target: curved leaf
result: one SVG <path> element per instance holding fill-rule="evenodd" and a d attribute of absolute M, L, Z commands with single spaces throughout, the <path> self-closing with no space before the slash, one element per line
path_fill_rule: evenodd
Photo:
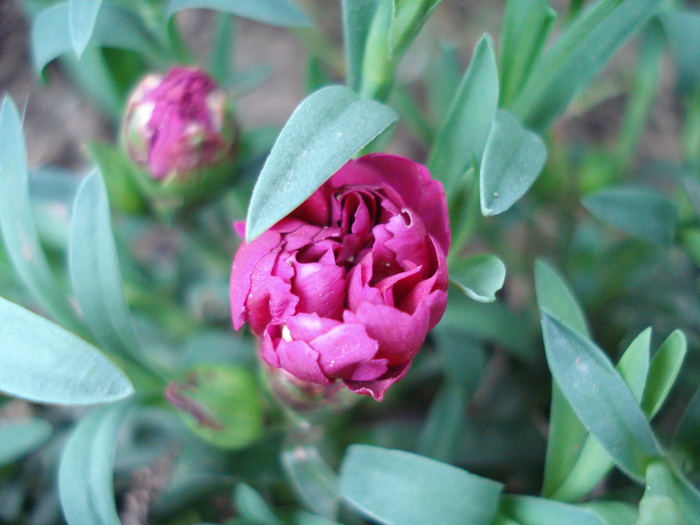
<path fill-rule="evenodd" d="M 668 199 L 654 191 L 641 188 L 618 187 L 606 189 L 585 197 L 582 202 L 583 206 L 594 216 L 600 220 L 636 238 L 662 246 L 667 246 L 672 243 L 677 215 L 676 208 Z"/>
<path fill-rule="evenodd" d="M 96 409 L 80 421 L 67 443 L 61 458 L 58 476 L 58 485 L 62 509 L 69 525 L 120 525 L 121 521 L 117 513 L 113 485 L 113 465 L 119 428 L 129 406 L 125 403 L 118 403 Z"/>
<path fill-rule="evenodd" d="M 262 170 L 251 197 L 246 226 L 246 241 L 251 241 L 295 209 L 306 199 L 353 155 L 378 135 L 398 117 L 390 108 L 372 100 L 362 100 L 348 88 L 339 86 L 330 86 L 317 91 L 304 100 L 294 112 L 279 136 Z"/>
<path fill-rule="evenodd" d="M 33 418 L 25 420 L 8 422 L 0 425 L 0 465 L 5 465 L 11 463 L 26 454 L 32 451 L 48 440 L 52 433 L 52 426 L 47 421 L 40 419 Z"/>
<path fill-rule="evenodd" d="M 100 9 L 95 20 L 91 41 L 95 46 L 120 48 L 132 50 L 144 54 L 152 54 L 153 40 L 139 18 L 131 11 L 123 7 L 112 4 L 103 4 Z M 39 13 L 34 21 L 31 32 L 31 39 L 33 59 L 36 70 L 40 72 L 52 60 L 69 51 L 73 48 L 73 39 L 69 30 L 70 22 L 70 3 L 64 2 L 50 7 Z"/>
<path fill-rule="evenodd" d="M 102 0 L 70 0 L 69 5 L 69 28 L 73 48 L 76 54 L 80 57 L 87 46 L 92 35 L 99 11 L 102 4 Z"/>
<path fill-rule="evenodd" d="M 582 335 L 544 311 L 542 317 L 543 334 L 548 362 L 553 375 L 567 400 L 586 427 L 598 440 L 619 467 L 633 478 L 643 481 L 647 465 L 661 455 L 659 446 L 636 399 L 603 352 Z"/>
<path fill-rule="evenodd" d="M 20 116 L 12 99 L 8 96 L 4 99 L 0 113 L 0 191 L 0 226 L 7 253 L 17 274 L 33 295 L 52 316 L 73 330 L 80 330 L 80 325 L 65 295 L 60 288 L 47 260 L 40 243 L 30 201 L 26 149 Z"/>
<path fill-rule="evenodd" d="M 498 111 L 484 150 L 480 176 L 481 211 L 484 216 L 495 215 L 506 211 L 530 188 L 544 167 L 547 157 L 546 147 L 539 135 L 524 128 L 515 117 L 504 111 Z"/>
<path fill-rule="evenodd" d="M 309 19 L 291 0 L 170 0 L 168 10 L 169 16 L 183 9 L 200 8 L 211 9 L 236 15 L 272 25 L 291 27 L 306 27 L 311 26 Z"/>
<path fill-rule="evenodd" d="M 497 69 L 492 39 L 486 33 L 476 46 L 469 66 L 457 89 L 441 127 L 434 140 L 428 161 L 428 167 L 434 177 L 443 182 L 448 195 L 455 189 L 460 179 L 474 162 L 480 163 L 495 117 L 498 101 L 499 89 Z"/>
<path fill-rule="evenodd" d="M 77 301 L 90 329 L 108 347 L 123 354 L 138 355 L 139 343 L 124 295 L 120 268 L 112 229 L 106 189 L 99 170 L 94 170 L 82 183 L 75 200 L 71 225 L 69 249 L 69 264 L 71 280 Z"/>
<path fill-rule="evenodd" d="M 109 402 L 127 397 L 133 393 L 133 388 L 125 374 L 95 348 L 73 334 L 41 317 L 0 297 L 0 390 L 12 395 L 37 402 L 67 404 L 88 404 Z"/>
<path fill-rule="evenodd" d="M 520 525 L 556 525 L 565 524 L 588 525 L 605 525 L 604 521 L 591 510 L 573 505 L 538 497 L 517 495 L 505 495 L 502 499 L 501 512 Z"/>
<path fill-rule="evenodd" d="M 480 254 L 469 257 L 458 265 L 451 273 L 450 278 L 452 282 L 470 298 L 480 302 L 491 302 L 496 299 L 495 295 L 503 286 L 506 274 L 506 268 L 504 264 L 498 257 L 488 254 Z"/>
<path fill-rule="evenodd" d="M 494 517 L 501 493 L 502 484 L 477 476 L 453 466 L 406 452 L 362 445 L 352 445 L 348 450 L 341 465 L 340 476 L 340 493 L 351 504 L 373 519 L 385 524 L 418 525 L 433 523 L 444 525 L 489 525 Z"/>

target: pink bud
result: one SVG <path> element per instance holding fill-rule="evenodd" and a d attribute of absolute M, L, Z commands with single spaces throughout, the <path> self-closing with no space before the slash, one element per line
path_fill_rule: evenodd
<path fill-rule="evenodd" d="M 211 167 L 231 158 L 234 142 L 234 127 L 228 112 L 225 93 L 217 87 L 214 81 L 203 72 L 195 68 L 174 68 L 166 75 L 149 75 L 142 80 L 130 97 L 123 126 L 123 136 L 128 154 L 136 163 L 145 167 L 154 179 L 166 181 L 173 179 L 182 179 L 197 171 Z"/>
<path fill-rule="evenodd" d="M 231 304 L 234 328 L 239 329 L 246 321 L 261 341 L 261 356 L 270 366 L 283 369 L 298 379 L 321 385 L 342 381 L 350 390 L 381 400 L 387 388 L 405 375 L 430 330 L 436 325 L 446 309 L 448 282 L 446 256 L 450 241 L 447 205 L 442 185 L 431 178 L 426 168 L 405 158 L 386 154 L 373 154 L 348 162 L 297 209 L 252 242 L 241 246 L 234 259 L 231 278 Z"/>

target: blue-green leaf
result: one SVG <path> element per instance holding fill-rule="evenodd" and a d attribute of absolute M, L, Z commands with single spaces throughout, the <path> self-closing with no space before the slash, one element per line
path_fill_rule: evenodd
<path fill-rule="evenodd" d="M 498 111 L 484 150 L 480 176 L 481 212 L 486 216 L 499 214 L 509 209 L 532 185 L 544 167 L 547 157 L 546 147 L 539 135 L 524 128 L 515 117 L 504 111 Z"/>
<path fill-rule="evenodd" d="M 361 75 L 366 39 L 379 0 L 342 0 L 343 34 L 346 70 L 346 83 L 354 92 L 359 92 L 361 85 Z"/>
<path fill-rule="evenodd" d="M 118 403 L 109 405 L 96 409 L 80 421 L 67 443 L 61 458 L 58 477 L 58 486 L 62 508 L 68 525 L 120 525 L 121 521 L 117 513 L 113 484 L 113 465 L 119 428 L 128 408 L 126 403 Z"/>
<path fill-rule="evenodd" d="M 680 458 L 680 465 L 684 472 L 692 474 L 697 473 L 700 469 L 700 449 L 697 445 L 700 434 L 700 388 L 698 388 L 688 403 L 679 422 L 674 435 L 672 443 L 672 449 Z"/>
<path fill-rule="evenodd" d="M 684 333 L 677 329 L 667 338 L 654 355 L 651 362 L 649 376 L 641 403 L 642 409 L 647 416 L 651 418 L 657 413 L 666 399 L 680 372 L 687 350 L 687 343 Z"/>
<path fill-rule="evenodd" d="M 500 512 L 520 525 L 559 525 L 563 524 L 590 525 L 605 525 L 605 522 L 592 511 L 585 508 L 547 499 L 530 496 L 514 495 L 503 495 Z"/>
<path fill-rule="evenodd" d="M 31 452 L 48 440 L 52 433 L 52 426 L 47 421 L 40 419 L 33 418 L 24 420 L 7 422 L 0 425 L 0 466 L 8 464 Z"/>
<path fill-rule="evenodd" d="M 506 274 L 506 268 L 504 264 L 498 257 L 488 254 L 477 254 L 462 261 L 450 273 L 451 282 L 466 294 L 470 298 L 480 302 L 491 302 L 495 300 L 495 295 L 503 286 Z"/>
<path fill-rule="evenodd" d="M 621 45 L 651 18 L 662 0 L 600 0 L 574 22 L 562 36 L 541 58 L 533 68 L 527 81 L 509 109 L 527 125 L 539 130 L 545 129 L 551 121 L 564 111 L 571 100 L 603 67 L 608 60 Z"/>
<path fill-rule="evenodd" d="M 167 12 L 171 15 L 183 9 L 202 8 L 221 11 L 268 24 L 289 27 L 306 27 L 311 26 L 309 19 L 298 7 L 295 2 L 288 0 L 170 0 Z"/>
<path fill-rule="evenodd" d="M 69 0 L 69 28 L 73 49 L 79 58 L 87 46 L 92 34 L 99 11 L 102 4 L 102 0 Z"/>
<path fill-rule="evenodd" d="M 486 33 L 476 46 L 471 62 L 457 90 L 439 131 L 434 140 L 428 162 L 429 169 L 434 177 L 443 182 L 448 194 L 455 190 L 461 178 L 473 163 L 479 164 L 496 114 L 499 90 L 497 69 L 491 37 Z"/>
<path fill-rule="evenodd" d="M 672 243 L 677 215 L 676 207 L 666 198 L 655 191 L 641 188 L 618 187 L 605 189 L 585 197 L 582 202 L 584 206 L 592 215 L 601 220 L 636 238 L 662 246 L 667 246 Z"/>
<path fill-rule="evenodd" d="M 244 483 L 239 483 L 236 487 L 234 497 L 235 504 L 242 517 L 254 523 L 261 525 L 281 525 L 281 521 L 276 517 L 263 498 L 255 489 Z"/>
<path fill-rule="evenodd" d="M 303 504 L 310 510 L 328 519 L 335 519 L 338 507 L 337 475 L 321 456 L 317 447 L 306 443 L 292 443 L 287 444 L 281 455 L 281 461 L 289 481 Z"/>
<path fill-rule="evenodd" d="M 117 352 L 128 355 L 139 355 L 139 343 L 124 295 L 116 245 L 113 237 L 106 189 L 99 170 L 95 169 L 83 182 L 75 199 L 72 219 L 69 249 L 69 264 L 71 280 L 77 301 L 90 329 L 107 346 Z"/>
<path fill-rule="evenodd" d="M 635 479 L 642 480 L 648 464 L 662 454 L 645 417 L 633 395 L 603 352 L 584 336 L 544 311 L 542 321 L 545 348 L 550 369 L 564 395 L 580 419 L 622 470 Z"/>
<path fill-rule="evenodd" d="M 475 475 L 450 465 L 406 452 L 362 445 L 353 445 L 348 450 L 340 468 L 340 492 L 343 498 L 372 519 L 384 524 L 421 525 L 428 523 L 438 523 L 442 525 L 489 525 L 495 514 L 502 489 L 502 484 Z"/>
<path fill-rule="evenodd" d="M 7 253 L 17 274 L 33 295 L 52 316 L 71 329 L 77 330 L 80 326 L 67 299 L 59 287 L 40 244 L 29 196 L 26 147 L 22 133 L 22 126 L 19 114 L 11 98 L 5 97 L 0 114 L 0 192 L 0 225 Z"/>
<path fill-rule="evenodd" d="M 138 17 L 131 11 L 123 7 L 112 4 L 104 4 L 100 8 L 95 21 L 91 41 L 94 46 L 121 48 L 131 50 L 145 54 L 152 54 L 153 45 L 153 39 Z M 41 12 L 35 19 L 31 32 L 31 39 L 33 59 L 36 70 L 40 72 L 50 61 L 69 51 L 73 48 L 73 41 L 69 29 L 70 7 L 69 3 L 65 2 L 50 7 Z"/>
<path fill-rule="evenodd" d="M 460 439 L 466 413 L 466 407 L 472 393 L 467 385 L 453 380 L 447 380 L 439 390 L 434 399 L 420 435 L 418 439 L 417 452 L 422 455 L 440 461 L 451 462 Z"/>
<path fill-rule="evenodd" d="M 577 462 L 587 434 L 585 429 L 564 397 L 555 379 L 552 385 L 552 396 L 550 414 L 550 432 L 547 447 L 543 488 L 542 495 L 551 496 L 558 491 Z M 547 310 L 584 335 L 589 335 L 588 325 L 583 312 L 574 294 L 562 277 L 552 267 L 542 260 L 537 260 L 535 264 L 535 284 L 537 300 L 540 310 Z"/>
<path fill-rule="evenodd" d="M 287 215 L 303 202 L 353 155 L 388 127 L 398 117 L 390 108 L 372 100 L 362 100 L 348 88 L 339 86 L 330 86 L 313 93 L 299 105 L 280 134 L 262 170 L 251 197 L 246 226 L 246 238 L 248 243 Z"/>
<path fill-rule="evenodd" d="M 0 389 L 8 394 L 43 403 L 74 404 L 88 404 L 109 402 L 124 398 L 133 393 L 133 388 L 127 377 L 98 350 L 73 334 L 37 315 L 8 301 L 0 298 Z"/>
<path fill-rule="evenodd" d="M 690 9 L 676 8 L 663 13 L 659 18 L 663 27 L 676 63 L 680 87 L 685 90 L 691 90 L 695 87 L 700 76 L 700 13 Z"/>

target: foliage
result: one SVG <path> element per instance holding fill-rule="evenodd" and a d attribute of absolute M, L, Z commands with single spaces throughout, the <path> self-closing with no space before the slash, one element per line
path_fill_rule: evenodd
<path fill-rule="evenodd" d="M 209 73 L 232 96 L 265 81 L 268 68 L 238 71 L 232 52 L 240 17 L 288 30 L 305 46 L 309 65 L 308 92 L 281 131 L 237 123 L 237 142 L 225 187 L 213 195 L 196 186 L 206 179 L 186 179 L 182 196 L 162 191 L 115 141 L 85 145 L 87 174 L 29 165 L 22 118 L 13 100 L 5 94 L 0 113 L 0 456 L 0 522 L 42 524 L 195 523 L 327 525 L 337 523 L 532 525 L 569 523 L 604 524 L 700 523 L 700 77 L 700 12 L 680 1 L 636 0 L 476 2 L 468 7 L 478 13 L 455 41 L 446 41 L 446 18 L 467 3 L 451 0 L 342 0 L 330 8 L 338 15 L 334 30 L 318 23 L 322 1 L 285 0 L 23 1 L 30 21 L 33 64 L 38 77 L 62 67 L 117 129 L 130 91 L 144 74 L 192 64 Z M 448 261 L 451 285 L 447 311 L 404 376 L 380 402 L 333 388 L 312 390 L 288 381 L 259 360 L 253 334 L 232 330 L 228 300 L 229 275 L 236 246 L 258 237 L 300 205 L 349 160 L 365 153 L 408 149 L 445 187 L 452 232 Z M 209 61 L 197 60 L 179 21 L 192 8 L 214 23 Z M 654 149 L 653 120 L 664 100 L 677 107 L 669 150 Z M 600 114 L 616 130 L 585 137 L 580 128 Z M 486 35 L 476 21 L 491 17 L 501 21 L 498 34 Z"/>

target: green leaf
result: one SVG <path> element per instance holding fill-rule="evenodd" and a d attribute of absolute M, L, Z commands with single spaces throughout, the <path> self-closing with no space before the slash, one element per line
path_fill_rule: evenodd
<path fill-rule="evenodd" d="M 476 254 L 462 261 L 452 270 L 450 276 L 451 282 L 472 299 L 482 302 L 491 302 L 495 300 L 495 293 L 501 289 L 504 283 L 506 274 L 506 268 L 504 264 L 498 257 L 488 254 Z"/>
<path fill-rule="evenodd" d="M 234 500 L 237 509 L 243 518 L 260 525 L 281 525 L 281 521 L 274 514 L 266 503 L 262 496 L 254 489 L 245 483 L 240 483 L 236 486 Z"/>
<path fill-rule="evenodd" d="M 659 16 L 675 60 L 681 89 L 689 91 L 695 87 L 700 76 L 700 12 L 677 7 L 664 13 Z"/>
<path fill-rule="evenodd" d="M 676 455 L 680 458 L 679 463 L 683 471 L 690 474 L 694 474 L 700 471 L 700 447 L 697 446 L 700 433 L 700 388 L 698 388 L 688 403 L 679 422 L 672 440 L 672 449 Z"/>
<path fill-rule="evenodd" d="M 102 0 L 69 0 L 69 29 L 73 48 L 77 56 L 80 57 L 87 46 L 92 34 L 99 11 L 102 4 Z"/>
<path fill-rule="evenodd" d="M 288 0 L 170 0 L 167 13 L 171 16 L 180 10 L 196 8 L 210 9 L 228 13 L 268 24 L 286 27 L 310 27 L 311 23 L 308 18 L 298 7 L 295 2 Z"/>
<path fill-rule="evenodd" d="M 346 70 L 346 82 L 349 88 L 356 92 L 360 90 L 362 78 L 362 66 L 367 35 L 379 0 L 342 0 L 343 34 Z"/>
<path fill-rule="evenodd" d="M 661 246 L 667 246 L 672 243 L 677 215 L 676 207 L 666 198 L 655 191 L 647 189 L 626 187 L 617 187 L 603 190 L 587 196 L 582 201 L 583 206 L 596 218 L 636 238 Z"/>
<path fill-rule="evenodd" d="M 554 379 L 552 387 L 552 397 L 550 413 L 550 430 L 547 448 L 543 489 L 543 495 L 550 496 L 559 488 L 575 465 L 586 437 L 585 429 L 562 394 L 561 390 Z M 589 332 L 584 314 L 572 290 L 554 268 L 539 258 L 535 264 L 535 286 L 538 305 L 541 310 L 546 310 L 556 315 L 570 326 L 587 336 Z"/>
<path fill-rule="evenodd" d="M 32 212 L 29 194 L 26 147 L 22 132 L 22 126 L 18 111 L 11 98 L 6 96 L 0 111 L 0 196 L 0 225 L 8 256 L 21 280 L 49 314 L 71 329 L 79 331 L 80 325 L 67 299 L 57 283 L 41 246 Z"/>
<path fill-rule="evenodd" d="M 137 15 L 124 7 L 112 4 L 103 4 L 100 9 L 94 24 L 91 41 L 92 45 L 100 47 L 111 47 L 131 50 L 135 52 L 152 56 L 154 43 L 152 38 Z M 31 32 L 31 43 L 33 59 L 35 68 L 39 73 L 52 60 L 69 51 L 73 48 L 73 41 L 69 30 L 70 24 L 70 3 L 64 2 L 50 7 L 39 13 L 34 21 Z"/>
<path fill-rule="evenodd" d="M 666 399 L 680 372 L 687 350 L 687 343 L 684 333 L 676 329 L 664 342 L 656 352 L 651 362 L 649 377 L 641 403 L 642 410 L 651 418 L 657 413 Z"/>
<path fill-rule="evenodd" d="M 605 522 L 592 511 L 588 509 L 538 497 L 517 495 L 503 495 L 500 512 L 521 525 L 558 525 L 565 524 L 588 525 L 605 525 Z"/>
<path fill-rule="evenodd" d="M 486 216 L 499 214 L 509 209 L 532 185 L 544 167 L 547 157 L 546 147 L 539 135 L 526 129 L 511 115 L 503 111 L 498 111 L 484 150 L 480 176 L 481 212 Z"/>
<path fill-rule="evenodd" d="M 461 178 L 474 162 L 479 163 L 483 154 L 496 113 L 498 101 L 498 80 L 497 69 L 491 37 L 486 33 L 476 46 L 471 62 L 453 98 L 452 102 L 439 131 L 434 140 L 427 164 L 432 175 L 443 183 L 448 195 L 455 190 Z"/>
<path fill-rule="evenodd" d="M 639 517 L 636 525 L 654 525 L 659 524 L 678 525 L 682 524 L 679 507 L 677 502 L 678 498 L 675 489 L 672 475 L 667 466 L 660 461 L 650 464 L 646 472 L 646 490 L 639 504 Z"/>
<path fill-rule="evenodd" d="M 501 83 L 501 104 L 506 105 L 515 97 L 522 86 L 529 77 L 533 65 L 539 57 L 549 36 L 556 14 L 550 7 L 548 0 L 511 0 L 507 2 L 500 34 L 501 38 L 499 67 Z"/>
<path fill-rule="evenodd" d="M 98 350 L 73 334 L 41 317 L 0 297 L 0 362 L 4 363 L 0 369 L 0 390 L 11 395 L 42 403 L 73 404 L 88 404 L 109 402 L 124 398 L 133 393 L 133 388 L 127 377 Z"/>
<path fill-rule="evenodd" d="M 124 403 L 117 403 L 96 409 L 80 421 L 67 442 L 61 458 L 58 476 L 58 485 L 61 503 L 65 518 L 69 525 L 121 525 L 116 507 L 113 484 L 113 466 L 119 428 L 129 406 Z"/>
<path fill-rule="evenodd" d="M 317 91 L 304 100 L 294 112 L 280 134 L 261 172 L 251 197 L 246 226 L 246 241 L 251 241 L 295 209 L 304 201 L 354 154 L 382 132 L 397 118 L 393 110 L 375 101 L 359 99 L 350 89 L 339 86 L 330 86 Z"/>
<path fill-rule="evenodd" d="M 581 504 L 580 507 L 589 509 L 595 514 L 600 517 L 605 525 L 636 525 L 638 515 L 636 507 L 630 504 L 612 500 L 596 500 Z"/>
<path fill-rule="evenodd" d="M 434 399 L 421 432 L 418 438 L 418 444 L 416 450 L 419 454 L 440 461 L 449 462 L 453 461 L 456 448 L 459 443 L 466 413 L 466 407 L 472 393 L 470 388 L 465 384 L 448 379 L 441 387 Z"/>
<path fill-rule="evenodd" d="M 31 452 L 48 440 L 52 433 L 52 426 L 47 421 L 40 419 L 33 418 L 25 420 L 6 422 L 0 425 L 0 466 L 12 463 L 21 457 Z"/>
<path fill-rule="evenodd" d="M 545 311 L 543 311 L 542 322 L 546 354 L 553 375 L 567 400 L 586 427 L 598 440 L 619 467 L 634 479 L 643 480 L 647 465 L 662 454 L 643 413 L 631 392 L 603 352 L 589 340 Z"/>
<path fill-rule="evenodd" d="M 489 525 L 495 514 L 502 488 L 500 483 L 474 475 L 461 469 L 420 456 L 405 452 L 361 445 L 353 445 L 347 451 L 340 468 L 340 492 L 343 498 L 371 518 L 384 524 L 421 525 L 428 523 L 438 523 L 442 525 Z"/>
<path fill-rule="evenodd" d="M 132 213 L 136 214 L 144 212 L 146 208 L 146 202 L 138 183 L 138 167 L 128 158 L 122 150 L 110 144 L 100 143 L 87 143 L 87 150 L 91 157 L 98 165 L 103 176 L 102 178 L 106 186 L 110 203 L 118 209 L 127 213 Z"/>
<path fill-rule="evenodd" d="M 619 47 L 653 16 L 662 0 L 599 0 L 579 17 L 533 67 L 527 81 L 509 109 L 526 125 L 538 130 L 545 130 L 552 121 L 564 111 L 571 100 L 603 67 Z"/>
<path fill-rule="evenodd" d="M 594 487 L 613 466 L 613 461 L 597 439 L 592 434 L 588 434 L 580 449 L 580 453 L 566 476 L 552 492 L 548 495 L 554 499 L 571 502 L 578 501 L 591 491 Z M 637 403 L 641 401 L 649 370 L 649 356 L 651 336 L 651 329 L 647 328 L 629 346 L 619 361 L 616 368 L 634 396 Z"/>
<path fill-rule="evenodd" d="M 135 332 L 133 322 L 124 295 L 116 245 L 113 236 L 106 190 L 99 170 L 94 170 L 82 183 L 75 200 L 72 219 L 69 252 L 69 264 L 71 280 L 77 301 L 91 331 L 109 348 L 124 355 L 139 356 L 140 343 Z"/>
<path fill-rule="evenodd" d="M 287 443 L 281 455 L 281 461 L 287 477 L 299 498 L 308 509 L 330 520 L 334 520 L 338 510 L 338 480 L 336 474 L 321 456 L 316 446 L 303 443 L 292 442 Z"/>

